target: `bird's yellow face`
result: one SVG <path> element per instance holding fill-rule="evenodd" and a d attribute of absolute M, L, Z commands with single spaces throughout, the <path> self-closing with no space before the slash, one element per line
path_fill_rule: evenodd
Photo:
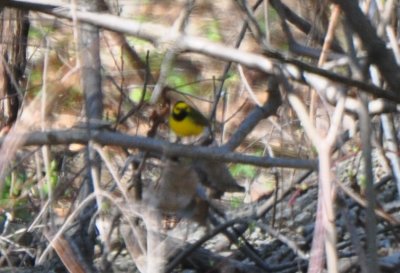
<path fill-rule="evenodd" d="M 170 128 L 177 136 L 182 137 L 195 136 L 199 135 L 203 132 L 205 127 L 208 125 L 208 121 L 202 114 L 186 103 L 182 101 L 178 101 L 174 106 L 171 113 L 169 117 L 169 124 Z"/>

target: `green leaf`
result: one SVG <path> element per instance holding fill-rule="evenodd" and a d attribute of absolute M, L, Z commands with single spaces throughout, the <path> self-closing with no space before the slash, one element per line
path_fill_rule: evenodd
<path fill-rule="evenodd" d="M 190 84 L 190 82 L 187 78 L 185 74 L 181 72 L 174 71 L 168 76 L 167 81 L 168 85 L 172 86 L 178 89 L 182 92 L 188 94 L 195 94 L 197 90 L 196 89 L 194 84 Z"/>
<path fill-rule="evenodd" d="M 237 196 L 233 196 L 230 200 L 230 204 L 233 210 L 234 209 L 240 208 L 243 203 L 243 199 L 242 198 Z"/>
<path fill-rule="evenodd" d="M 230 169 L 233 176 L 236 177 L 242 177 L 250 179 L 254 178 L 255 175 L 257 170 L 256 167 L 248 165 L 242 164 L 234 164 Z"/>
<path fill-rule="evenodd" d="M 222 41 L 222 37 L 220 33 L 220 29 L 219 22 L 216 20 L 212 20 L 214 21 L 211 21 L 205 25 L 205 31 L 208 39 L 214 42 L 220 42 Z"/>
<path fill-rule="evenodd" d="M 143 95 L 143 88 L 141 87 L 134 87 L 129 93 L 129 97 L 133 102 L 138 103 L 140 102 Z M 146 92 L 144 97 L 144 101 L 147 102 L 150 100 L 151 96 L 152 95 L 148 92 Z"/>

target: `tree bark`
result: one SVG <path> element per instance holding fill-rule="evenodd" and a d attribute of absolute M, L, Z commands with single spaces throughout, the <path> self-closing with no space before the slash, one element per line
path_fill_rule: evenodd
<path fill-rule="evenodd" d="M 29 26 L 28 11 L 21 10 L 10 8 L 5 8 L 1 10 L 0 17 L 0 55 L 0 93 L 1 103 L 0 107 L 1 129 L 5 126 L 11 126 L 15 121 L 17 117 L 20 105 L 20 97 L 22 94 L 21 82 L 22 82 L 26 64 L 26 52 Z"/>

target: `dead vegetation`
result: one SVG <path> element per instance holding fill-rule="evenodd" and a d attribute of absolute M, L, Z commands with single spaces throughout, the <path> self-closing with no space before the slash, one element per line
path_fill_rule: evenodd
<path fill-rule="evenodd" d="M 53 2 L 10 0 L 1 4 L 1 80 L 0 233 L 0 272 L 326 272 L 399 272 L 399 208 L 400 168 L 398 144 L 400 88 L 397 2 L 343 0 L 321 1 L 98 1 Z M 178 100 L 185 100 L 202 112 L 212 124 L 212 134 L 190 139 L 178 139 L 170 132 L 166 121 L 172 104 Z"/>

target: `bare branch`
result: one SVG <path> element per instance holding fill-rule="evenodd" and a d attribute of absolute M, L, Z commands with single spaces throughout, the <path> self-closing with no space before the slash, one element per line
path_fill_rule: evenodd
<path fill-rule="evenodd" d="M 13 138 L 21 138 L 25 146 L 36 145 L 43 145 L 47 144 L 54 145 L 77 143 L 82 144 L 87 144 L 91 137 L 97 143 L 103 145 L 117 146 L 125 148 L 136 148 L 145 151 L 152 152 L 171 157 L 177 156 L 215 160 L 219 160 L 223 162 L 231 162 L 249 164 L 262 167 L 282 167 L 293 168 L 316 169 L 316 161 L 299 159 L 283 158 L 278 158 L 251 156 L 227 151 L 224 147 L 205 147 L 175 144 L 160 140 L 137 136 L 132 136 L 125 134 L 113 132 L 99 131 L 93 130 L 91 136 L 84 130 L 66 130 L 64 131 L 34 132 L 23 134 L 14 134 Z M 0 138 L 0 144 L 4 143 L 5 138 Z"/>
<path fill-rule="evenodd" d="M 222 44 L 214 43 L 202 38 L 176 33 L 171 33 L 170 28 L 158 24 L 137 22 L 112 15 L 100 13 L 77 11 L 76 15 L 79 20 L 88 23 L 111 30 L 135 36 L 148 41 L 158 46 L 168 46 L 180 40 L 180 50 L 200 53 L 212 57 L 227 61 L 236 62 L 248 67 L 262 71 L 268 74 L 274 74 L 274 69 L 275 60 L 286 64 L 285 70 L 290 71 L 290 77 L 299 81 L 304 81 L 304 73 L 318 74 L 330 80 L 358 88 L 376 96 L 399 102 L 400 102 L 400 95 L 392 91 L 386 90 L 370 84 L 333 73 L 329 71 L 312 66 L 295 59 L 284 56 L 276 52 L 268 54 L 269 58 L 259 54 L 256 54 L 232 48 Z M 35 1 L 11 0 L 4 4 L 10 6 L 30 9 L 47 13 L 67 19 L 71 19 L 68 7 L 62 8 L 48 4 L 44 5 L 35 4 Z"/>
<path fill-rule="evenodd" d="M 376 31 L 370 22 L 360 9 L 358 1 L 354 0 L 330 0 L 339 5 L 346 16 L 346 18 L 352 28 L 358 35 L 362 41 L 364 46 L 368 52 L 369 61 L 377 66 L 382 76 L 387 82 L 391 89 L 396 91 L 400 90 L 400 69 L 395 60 L 393 53 L 388 49 L 387 49 L 384 41 L 378 37 Z"/>

